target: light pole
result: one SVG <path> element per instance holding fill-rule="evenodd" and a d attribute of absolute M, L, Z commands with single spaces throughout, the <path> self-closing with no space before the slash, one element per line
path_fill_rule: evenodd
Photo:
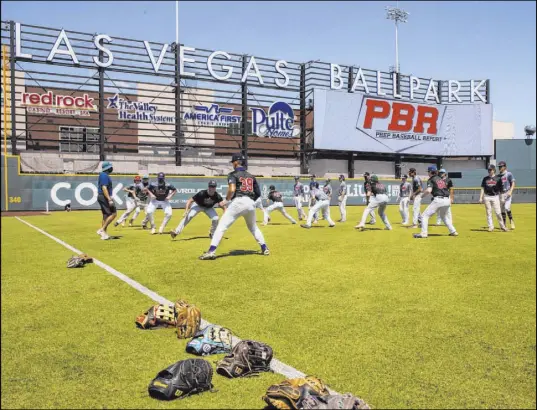
<path fill-rule="evenodd" d="M 175 30 L 176 28 L 175 35 L 175 41 L 178 48 L 179 46 L 179 1 L 175 1 L 175 9 L 176 25 Z"/>
<path fill-rule="evenodd" d="M 385 7 L 386 11 L 386 18 L 395 21 L 395 58 L 396 56 L 395 72 L 399 74 L 399 68 L 398 45 L 398 26 L 399 22 L 406 23 L 409 13 L 399 8 L 398 5 L 398 0 L 396 3 L 396 7 L 389 6 Z"/>

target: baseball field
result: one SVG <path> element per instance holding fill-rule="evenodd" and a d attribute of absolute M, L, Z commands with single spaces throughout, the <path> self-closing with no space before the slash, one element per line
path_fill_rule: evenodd
<path fill-rule="evenodd" d="M 290 224 L 278 213 L 272 213 L 272 224 L 262 228 L 272 255 L 263 257 L 241 219 L 226 233 L 214 262 L 196 259 L 208 248 L 209 219 L 199 214 L 174 242 L 169 235 L 153 235 L 138 226 L 108 229 L 117 239 L 102 241 L 96 234 L 101 213 L 88 211 L 19 217 L 31 226 L 14 217 L 1 218 L 2 408 L 264 408 L 261 398 L 268 386 L 284 379 L 281 374 L 265 373 L 258 377 L 230 380 L 217 375 L 212 378 L 218 393 L 208 392 L 181 400 L 162 402 L 149 398 L 146 387 L 157 372 L 188 355 L 172 329 L 145 331 L 135 328 L 134 318 L 155 303 L 151 298 L 94 263 L 79 269 L 66 269 L 66 262 L 73 252 L 32 226 L 95 258 L 169 300 L 183 298 L 200 307 L 204 320 L 227 327 L 243 339 L 259 340 L 272 346 L 276 358 L 300 371 L 320 377 L 338 392 L 351 392 L 376 408 L 536 408 L 536 209 L 535 204 L 513 204 L 517 231 L 487 233 L 483 205 L 453 205 L 453 218 L 460 237 L 449 237 L 446 227 L 431 226 L 429 239 L 412 239 L 413 230 L 401 226 L 397 206 L 388 206 L 388 215 L 395 229 L 385 232 L 380 220 L 363 233 L 353 229 L 364 207 L 348 207 L 348 221 L 330 230 L 324 220 L 309 230 Z M 184 211 L 176 209 L 167 230 L 176 227 Z M 156 220 L 159 224 L 163 215 L 159 209 Z M 220 356 L 208 356 L 212 364 Z M 332 207 L 333 218 L 340 214 Z"/>

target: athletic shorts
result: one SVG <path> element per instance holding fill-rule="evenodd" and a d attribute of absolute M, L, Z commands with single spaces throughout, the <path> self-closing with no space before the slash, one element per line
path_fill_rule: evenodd
<path fill-rule="evenodd" d="M 103 194 L 99 194 L 97 198 L 99 204 L 104 218 L 106 218 L 113 214 L 117 212 L 116 209 L 115 205 L 110 205 L 106 199 Z"/>

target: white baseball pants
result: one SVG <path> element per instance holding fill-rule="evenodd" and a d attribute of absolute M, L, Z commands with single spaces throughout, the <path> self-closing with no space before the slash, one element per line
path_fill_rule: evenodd
<path fill-rule="evenodd" d="M 449 197 L 445 198 L 435 197 L 433 201 L 425 210 L 422 215 L 422 220 L 421 237 L 428 237 L 428 220 L 433 214 L 437 212 L 444 223 L 448 229 L 450 233 L 456 232 L 456 230 L 452 223 L 451 218 L 451 214 L 452 213 L 448 212 L 451 206 L 451 202 Z"/>
<path fill-rule="evenodd" d="M 215 209 L 211 207 L 212 208 L 204 208 L 195 203 L 190 209 L 185 217 L 181 220 L 179 224 L 175 230 L 175 233 L 180 234 L 182 231 L 188 224 L 197 214 L 202 212 L 206 214 L 211 220 L 210 236 L 213 235 L 217 227 L 219 218 L 217 213 Z"/>
<path fill-rule="evenodd" d="M 410 198 L 408 197 L 403 197 L 400 199 L 399 206 L 399 210 L 402 220 L 402 224 L 408 224 L 409 220 L 409 212 Z"/>
<path fill-rule="evenodd" d="M 154 217 L 154 213 L 159 206 L 163 209 L 165 216 L 162 223 L 160 227 L 160 232 L 164 229 L 172 216 L 172 207 L 168 200 L 160 201 L 152 198 L 147 208 L 147 213 L 148 219 L 151 225 L 151 228 L 154 229 L 155 228 Z"/>
<path fill-rule="evenodd" d="M 498 196 L 484 196 L 484 201 L 486 212 L 487 222 L 489 229 L 494 229 L 493 217 L 492 216 L 492 210 L 495 213 L 501 229 L 505 229 L 505 224 L 504 224 L 501 212 L 500 197 Z"/>
<path fill-rule="evenodd" d="M 255 208 L 258 208 L 262 210 L 263 212 L 264 210 L 262 197 L 260 197 L 253 203 L 255 204 Z"/>
<path fill-rule="evenodd" d="M 232 201 L 221 218 L 215 231 L 211 242 L 211 246 L 216 248 L 219 244 L 225 232 L 239 217 L 243 217 L 249 230 L 259 245 L 265 244 L 264 236 L 256 223 L 256 209 L 254 201 L 248 197 L 238 197 Z"/>
<path fill-rule="evenodd" d="M 266 225 L 268 222 L 270 213 L 274 211 L 275 210 L 277 210 L 282 213 L 283 216 L 291 222 L 291 223 L 296 224 L 296 222 L 286 211 L 284 206 L 282 202 L 276 202 L 264 209 L 264 224 Z"/>
<path fill-rule="evenodd" d="M 507 198 L 507 193 L 501 193 L 499 197 L 500 202 L 501 212 L 510 212 L 511 210 L 512 197 Z"/>
<path fill-rule="evenodd" d="M 422 198 L 422 194 L 420 193 L 414 197 L 413 202 L 413 225 L 418 225 L 420 215 L 420 211 Z"/>
<path fill-rule="evenodd" d="M 294 199 L 294 203 L 298 213 L 298 216 L 299 220 L 306 218 L 305 212 L 304 211 L 302 207 L 302 200 L 303 198 L 299 196 L 292 198 Z"/>
<path fill-rule="evenodd" d="M 123 223 L 134 210 L 136 207 L 136 203 L 134 199 L 129 197 L 125 197 L 126 203 L 126 210 L 117 221 L 117 225 Z"/>
<path fill-rule="evenodd" d="M 370 197 L 369 203 L 363 213 L 362 218 L 358 226 L 365 226 L 366 221 L 369 214 L 373 215 L 374 210 L 378 208 L 379 215 L 384 224 L 387 228 L 391 228 L 389 221 L 385 212 L 387 205 L 389 201 L 389 197 L 385 194 L 381 194 L 374 196 Z"/>
<path fill-rule="evenodd" d="M 341 219 L 340 217 L 342 223 L 346 221 L 346 211 L 347 195 L 344 195 L 341 201 L 338 201 L 338 203 Z"/>
<path fill-rule="evenodd" d="M 328 221 L 329 225 L 335 225 L 334 221 L 330 218 L 330 200 L 323 200 L 321 201 L 317 201 L 309 210 L 306 225 L 310 227 L 313 219 L 314 221 L 316 215 L 321 211 L 323 216 L 326 221 Z"/>
<path fill-rule="evenodd" d="M 138 216 L 142 209 L 143 209 L 145 213 L 148 205 L 146 202 L 138 202 L 138 206 L 135 209 L 134 215 L 131 217 L 130 222 L 132 223 Z"/>

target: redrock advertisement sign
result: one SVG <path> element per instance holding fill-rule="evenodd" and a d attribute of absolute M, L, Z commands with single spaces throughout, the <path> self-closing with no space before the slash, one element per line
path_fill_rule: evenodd
<path fill-rule="evenodd" d="M 81 116 L 88 117 L 93 112 L 97 112 L 97 107 L 94 103 L 94 99 L 87 94 L 83 94 L 78 96 L 70 95 L 55 94 L 51 91 L 44 93 L 38 93 L 26 92 L 22 94 L 20 107 L 26 107 L 28 113 L 37 114 L 52 114 L 66 116 Z"/>
<path fill-rule="evenodd" d="M 492 104 L 434 105 L 375 98 L 356 93 L 346 93 L 315 89 L 314 94 L 314 147 L 318 149 L 442 156 L 473 156 L 493 154 L 492 121 Z"/>

